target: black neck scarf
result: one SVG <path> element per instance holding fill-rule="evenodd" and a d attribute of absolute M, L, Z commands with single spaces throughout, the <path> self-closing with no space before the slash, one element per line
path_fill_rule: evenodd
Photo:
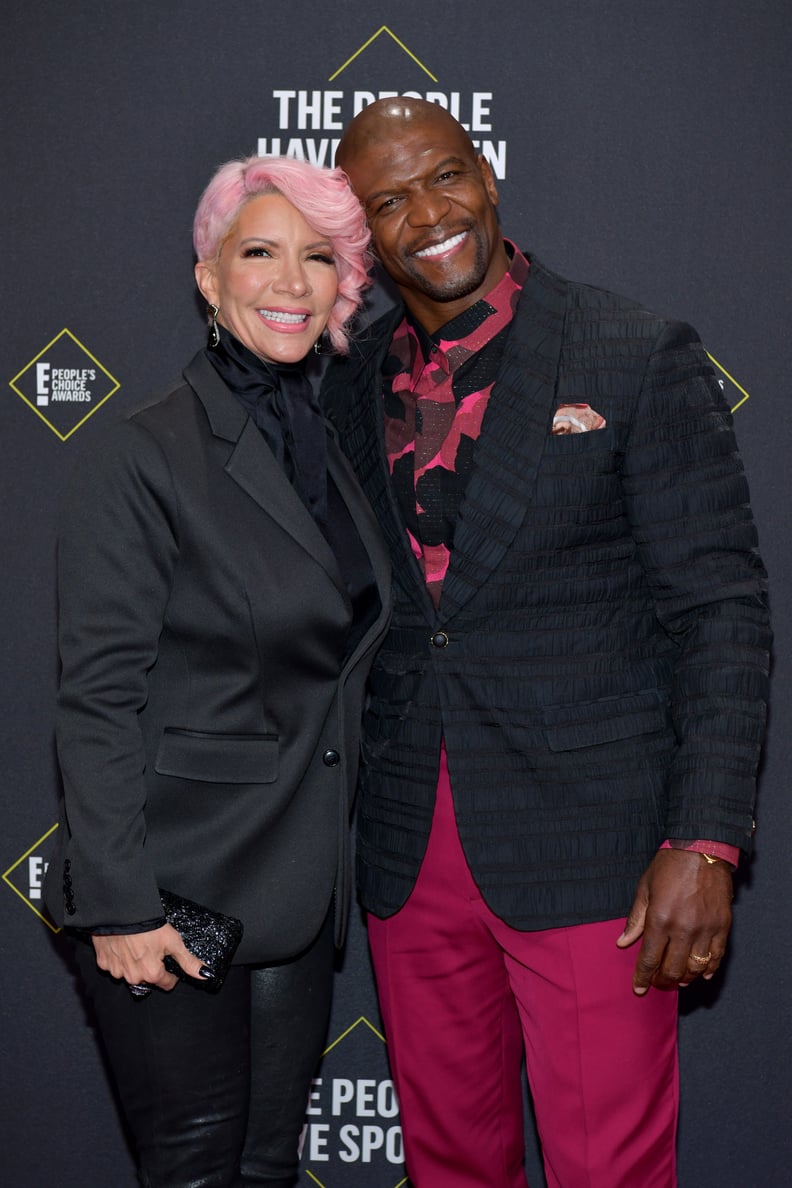
<path fill-rule="evenodd" d="M 289 364 L 266 362 L 249 350 L 224 327 L 218 326 L 220 340 L 216 348 L 206 347 L 205 354 L 225 383 L 247 409 L 287 477 L 320 528 L 324 531 L 327 521 L 327 451 L 326 426 L 316 397 L 301 362 Z"/>

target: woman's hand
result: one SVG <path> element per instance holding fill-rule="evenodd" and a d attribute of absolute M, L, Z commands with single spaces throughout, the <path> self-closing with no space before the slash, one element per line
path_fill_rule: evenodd
<path fill-rule="evenodd" d="M 178 931 L 169 923 L 152 931 L 129 934 L 117 934 L 92 937 L 98 967 L 115 978 L 122 979 L 131 985 L 145 983 L 165 991 L 171 991 L 179 979 L 165 968 L 162 960 L 167 956 L 172 956 L 187 976 L 199 979 L 204 964 L 186 948 Z"/>

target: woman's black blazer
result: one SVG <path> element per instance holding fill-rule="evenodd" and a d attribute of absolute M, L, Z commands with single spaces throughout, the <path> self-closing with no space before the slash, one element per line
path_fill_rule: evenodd
<path fill-rule="evenodd" d="M 376 620 L 346 660 L 341 660 L 352 607 L 333 553 L 248 415 L 201 353 L 184 370 L 185 383 L 113 428 L 99 451 L 83 463 L 67 497 L 59 543 L 60 651 L 63 666 L 56 728 L 66 807 L 47 884 L 47 903 L 57 919 L 71 926 L 129 925 L 161 916 L 158 885 L 242 919 L 246 932 L 236 960 L 256 962 L 290 956 L 313 939 L 337 890 L 337 940 L 342 938 L 348 895 L 348 825 L 358 766 L 360 722 L 366 676 L 389 617 L 389 566 L 374 517 L 332 435 L 328 438 L 328 466 L 368 553 L 382 605 Z"/>

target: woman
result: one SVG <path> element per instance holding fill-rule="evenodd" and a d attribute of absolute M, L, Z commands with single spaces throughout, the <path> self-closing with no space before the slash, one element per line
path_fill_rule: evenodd
<path fill-rule="evenodd" d="M 345 176 L 292 160 L 252 158 L 222 166 L 200 200 L 195 219 L 196 281 L 209 309 L 210 344 L 189 363 L 180 386 L 110 430 L 99 452 L 80 468 L 66 502 L 59 548 L 61 682 L 56 733 L 66 801 L 58 854 L 49 869 L 48 900 L 58 919 L 89 936 L 93 948 L 77 945 L 78 960 L 138 1149 L 142 1183 L 154 1187 L 294 1184 L 306 1097 L 326 1031 L 334 947 L 343 937 L 348 895 L 348 818 L 355 779 L 364 681 L 387 618 L 387 563 L 373 516 L 315 404 L 302 361 L 324 334 L 339 351 L 346 350 L 345 324 L 357 307 L 366 279 L 368 233 Z M 242 920 L 245 933 L 222 989 L 212 994 L 200 980 L 210 974 L 163 917 L 158 887 Z M 123 984 L 148 983 L 155 991 L 137 1001 Z M 162 963 L 172 957 L 187 977 L 182 983 Z"/>

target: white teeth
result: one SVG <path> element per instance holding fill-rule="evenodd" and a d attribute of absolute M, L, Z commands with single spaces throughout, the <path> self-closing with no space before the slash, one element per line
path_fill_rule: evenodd
<path fill-rule="evenodd" d="M 419 258 L 436 256 L 460 244 L 465 239 L 466 231 L 448 239 L 440 243 L 429 247 L 415 253 L 415 256 Z"/>
<path fill-rule="evenodd" d="M 291 324 L 298 324 L 304 322 L 307 318 L 307 314 L 291 313 L 283 311 L 278 311 L 263 309 L 259 311 L 261 315 L 273 321 Z"/>

